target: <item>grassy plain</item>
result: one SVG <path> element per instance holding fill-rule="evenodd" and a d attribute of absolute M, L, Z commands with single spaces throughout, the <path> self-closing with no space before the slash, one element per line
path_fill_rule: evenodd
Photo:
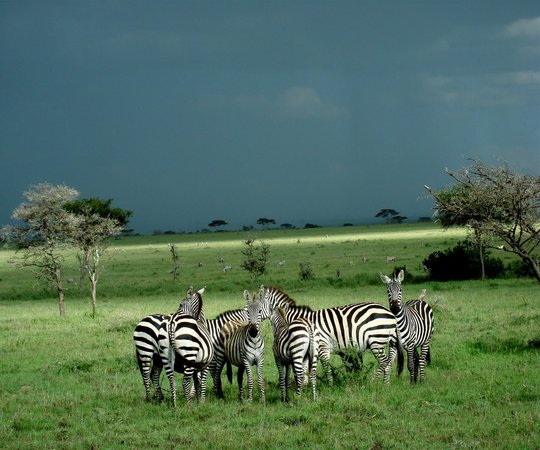
<path fill-rule="evenodd" d="M 358 448 L 540 448 L 540 327 L 540 288 L 534 280 L 518 279 L 439 283 L 422 281 L 422 260 L 433 251 L 446 248 L 464 237 L 463 230 L 442 231 L 436 225 L 415 225 L 354 227 L 300 230 L 216 233 L 131 238 L 114 241 L 104 262 L 107 268 L 98 287 L 98 315 L 92 320 L 89 293 L 79 290 L 75 255 L 67 255 L 66 316 L 60 319 L 52 292 L 35 283 L 29 271 L 16 269 L 6 263 L 14 252 L 0 250 L 0 448 Z M 188 286 L 206 287 L 204 310 L 209 319 L 226 310 L 241 307 L 243 289 L 255 290 L 260 283 L 279 285 L 301 303 L 315 308 L 364 301 L 386 302 L 385 286 L 379 281 L 379 271 L 390 274 L 394 266 L 406 266 L 411 278 L 404 281 L 405 298 L 414 298 L 423 287 L 435 311 L 436 329 L 432 345 L 433 363 L 426 370 L 426 384 L 410 386 L 406 372 L 401 378 L 393 376 L 388 386 L 371 380 L 375 359 L 367 354 L 363 372 L 351 374 L 343 371 L 339 358 L 332 358 L 336 371 L 336 384 L 328 386 L 323 377 L 318 384 L 320 398 L 314 404 L 306 394 L 289 405 L 280 404 L 276 369 L 271 352 L 271 335 L 268 322 L 263 325 L 267 344 L 265 371 L 267 402 L 264 406 L 256 402 L 242 405 L 237 399 L 237 386 L 224 382 L 226 401 L 216 399 L 211 390 L 206 404 L 185 405 L 182 398 L 176 411 L 171 407 L 166 378 L 161 381 L 167 396 L 162 404 L 144 402 L 144 389 L 134 358 L 132 331 L 138 320 L 149 313 L 174 311 Z M 254 281 L 240 268 L 243 238 L 256 237 L 270 244 L 269 274 Z M 181 259 L 179 280 L 172 282 L 169 242 L 177 244 Z M 299 262 L 310 262 L 316 279 L 304 282 L 298 278 Z M 396 256 L 396 263 L 386 263 L 386 256 Z M 223 273 L 224 264 L 233 268 Z"/>

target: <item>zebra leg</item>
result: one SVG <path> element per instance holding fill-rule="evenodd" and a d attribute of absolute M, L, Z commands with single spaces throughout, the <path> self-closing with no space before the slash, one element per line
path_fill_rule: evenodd
<path fill-rule="evenodd" d="M 392 369 L 393 367 L 393 363 L 395 359 L 397 352 L 397 350 L 396 343 L 391 343 L 389 347 L 389 353 L 388 364 L 386 365 L 385 372 L 385 380 L 390 378 Z"/>
<path fill-rule="evenodd" d="M 238 368 L 237 376 L 237 380 L 239 388 L 239 398 L 242 402 L 243 398 L 243 380 L 244 366 L 240 365 Z"/>
<path fill-rule="evenodd" d="M 191 382 L 193 377 L 193 373 L 192 370 L 186 369 L 183 379 L 183 386 L 184 396 L 187 402 L 191 402 L 192 398 L 191 386 Z"/>
<path fill-rule="evenodd" d="M 158 400 L 159 401 L 163 400 L 164 397 L 161 389 L 160 382 L 160 377 L 162 370 L 162 365 L 158 365 L 154 363 L 151 373 L 151 377 L 154 388 L 154 398 Z"/>
<path fill-rule="evenodd" d="M 252 371 L 251 366 L 247 361 L 244 361 L 245 369 L 247 378 L 248 398 L 247 402 L 251 403 L 253 399 L 253 375 Z"/>
<path fill-rule="evenodd" d="M 410 375 L 410 380 L 411 384 L 416 382 L 415 373 L 415 368 L 416 364 L 415 360 L 417 357 L 417 355 L 414 347 L 410 346 L 412 347 L 407 348 L 407 365 Z"/>
<path fill-rule="evenodd" d="M 146 396 L 146 400 L 150 402 L 150 379 L 151 363 L 152 362 L 144 360 L 146 361 L 139 360 L 139 366 L 145 390 Z"/>
<path fill-rule="evenodd" d="M 263 371 L 264 365 L 264 361 L 262 357 L 261 357 L 257 363 L 257 373 L 258 381 L 260 396 L 260 403 L 265 403 L 265 392 L 264 375 Z"/>
<path fill-rule="evenodd" d="M 317 361 L 316 354 L 311 362 L 310 360 L 310 380 L 312 388 L 313 400 L 315 401 L 317 400 L 316 383 L 317 378 L 316 373 L 317 365 Z"/>
<path fill-rule="evenodd" d="M 290 385 L 290 368 L 291 368 L 290 364 L 285 364 L 285 381 L 284 379 L 285 385 L 285 402 L 289 404 L 290 399 L 289 395 Z"/>
<path fill-rule="evenodd" d="M 374 379 L 379 379 L 380 375 L 384 373 L 384 382 L 386 385 L 389 381 L 389 374 L 386 369 L 388 365 L 389 361 L 388 357 L 386 355 L 383 347 L 378 347 L 376 348 L 372 348 L 371 350 L 373 354 L 378 361 L 378 367 L 374 375 Z"/>
<path fill-rule="evenodd" d="M 421 353 L 419 359 L 418 369 L 419 373 L 419 382 L 422 383 L 424 382 L 424 373 L 425 365 L 427 358 L 428 353 L 429 355 L 429 343 L 421 345 Z"/>
<path fill-rule="evenodd" d="M 300 396 L 303 387 L 306 383 L 305 381 L 309 378 L 305 374 L 303 361 L 293 361 L 293 370 L 296 387 L 295 395 Z M 309 368 L 310 370 L 309 364 L 306 371 L 309 373 Z"/>
<path fill-rule="evenodd" d="M 208 368 L 205 368 L 200 374 L 200 390 L 199 401 L 200 403 L 204 403 L 206 398 L 207 378 L 208 374 Z"/>
<path fill-rule="evenodd" d="M 276 360 L 276 364 L 278 369 L 279 379 L 280 390 L 281 396 L 281 401 L 284 402 L 286 401 L 286 393 L 285 372 L 285 368 L 280 362 Z"/>
<path fill-rule="evenodd" d="M 216 353 L 216 354 L 210 367 L 214 385 L 214 389 L 217 397 L 223 399 L 224 395 L 222 387 L 221 376 L 222 371 L 225 364 L 225 359 L 223 353 Z"/>
<path fill-rule="evenodd" d="M 165 369 L 166 371 L 167 376 L 169 380 L 171 392 L 173 403 L 173 407 L 176 407 L 177 394 L 176 381 L 175 383 L 174 373 L 173 369 L 167 365 Z"/>

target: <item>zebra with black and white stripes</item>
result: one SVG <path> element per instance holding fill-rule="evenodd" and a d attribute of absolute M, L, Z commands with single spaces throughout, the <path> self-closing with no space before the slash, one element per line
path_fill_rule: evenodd
<path fill-rule="evenodd" d="M 163 395 L 160 384 L 160 377 L 163 367 L 163 363 L 159 354 L 159 333 L 161 329 L 165 329 L 173 314 L 151 314 L 140 320 L 135 329 L 133 336 L 135 344 L 137 360 L 141 373 L 146 392 L 146 399 L 150 401 L 150 379 L 154 387 L 154 398 L 158 400 L 163 400 Z M 198 297 L 192 295 L 193 291 L 193 287 L 189 287 L 188 294 L 180 303 L 177 312 L 184 312 L 189 311 L 193 314 L 194 307 L 193 302 L 198 302 Z M 181 372 L 182 368 L 178 364 L 175 368 L 175 372 Z M 197 292 L 202 295 L 204 292 L 204 287 Z"/>
<path fill-rule="evenodd" d="M 400 270 L 398 274 L 394 275 L 392 279 L 381 273 L 381 279 L 387 286 L 387 290 L 390 309 L 396 317 L 401 346 L 407 351 L 407 366 L 410 373 L 410 381 L 413 383 L 424 381 L 424 369 L 426 361 L 430 362 L 430 344 L 434 328 L 433 311 L 430 305 L 423 300 L 425 292 L 421 295 L 419 299 L 411 300 L 403 304 L 402 295 L 402 282 L 404 278 L 404 271 Z M 420 348 L 420 354 L 418 357 L 417 348 Z"/>
<path fill-rule="evenodd" d="M 376 379 L 384 373 L 384 382 L 388 384 L 394 358 L 401 350 L 398 344 L 397 323 L 395 316 L 385 307 L 376 303 L 361 303 L 315 310 L 305 306 L 297 306 L 295 301 L 279 288 L 261 286 L 263 302 L 271 309 L 281 307 L 286 308 L 286 317 L 288 321 L 301 317 L 309 319 L 321 333 L 322 339 L 329 353 L 351 347 L 356 348 L 360 353 L 369 348 L 379 363 L 374 376 Z M 390 348 L 388 357 L 386 354 L 385 349 L 388 344 Z M 319 351 L 319 356 L 323 362 L 321 351 Z"/>
<path fill-rule="evenodd" d="M 279 375 L 279 381 L 282 401 L 289 402 L 289 381 L 291 365 L 293 370 L 296 387 L 296 395 L 300 396 L 304 381 L 304 366 L 307 366 L 314 401 L 317 397 L 316 388 L 316 376 L 318 345 L 317 331 L 313 323 L 305 318 L 298 318 L 288 322 L 283 308 L 276 308 L 270 317 L 274 339 L 273 350 L 275 360 Z"/>
<path fill-rule="evenodd" d="M 223 312 L 213 319 L 206 319 L 207 326 L 214 348 L 214 357 L 209 367 L 209 370 L 213 380 L 214 390 L 218 398 L 224 398 L 221 379 L 221 374 L 222 368 L 218 370 L 217 361 L 224 358 L 224 351 L 220 337 L 221 330 L 225 324 L 231 321 L 243 322 L 247 322 L 247 316 L 244 308 L 232 310 Z"/>
<path fill-rule="evenodd" d="M 264 363 L 264 342 L 260 329 L 262 317 L 262 303 L 257 299 L 253 299 L 250 293 L 246 290 L 243 295 L 247 302 L 245 309 L 246 321 L 231 320 L 222 326 L 219 335 L 219 344 L 224 353 L 216 355 L 216 371 L 220 375 L 224 365 L 227 364 L 227 374 L 229 381 L 232 381 L 232 371 L 231 364 L 238 367 L 237 377 L 239 388 L 239 398 L 243 401 L 243 372 L 247 373 L 248 401 L 252 403 L 253 395 L 253 376 L 251 366 L 256 365 L 261 402 L 265 403 L 265 393 L 263 367 Z"/>
<path fill-rule="evenodd" d="M 137 359 L 146 393 L 146 399 L 150 400 L 150 379 L 154 386 L 156 398 L 160 400 L 163 398 L 159 380 L 162 369 L 165 365 L 167 375 L 169 379 L 173 396 L 173 403 L 176 407 L 176 386 L 174 378 L 174 371 L 184 373 L 184 393 L 187 400 L 191 400 L 191 379 L 195 373 L 194 382 L 197 395 L 202 402 L 205 398 L 206 380 L 207 367 L 213 356 L 213 347 L 204 322 L 204 316 L 202 310 L 202 295 L 204 289 L 196 292 L 190 287 L 186 297 L 181 303 L 177 312 L 172 315 L 156 314 L 148 316 L 141 320 L 135 329 L 133 337 L 135 342 Z"/>

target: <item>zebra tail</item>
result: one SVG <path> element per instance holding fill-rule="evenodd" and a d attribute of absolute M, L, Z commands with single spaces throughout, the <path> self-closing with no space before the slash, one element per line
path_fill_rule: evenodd
<path fill-rule="evenodd" d="M 404 353 L 402 347 L 398 341 L 397 345 L 397 349 L 398 355 L 397 354 L 398 360 L 398 376 L 400 376 L 403 371 L 404 365 Z"/>
<path fill-rule="evenodd" d="M 228 362 L 227 360 L 227 369 L 226 367 L 227 378 L 230 384 L 231 383 L 232 384 L 233 380 L 232 382 L 233 374 L 232 369 L 232 365 L 229 360 Z"/>

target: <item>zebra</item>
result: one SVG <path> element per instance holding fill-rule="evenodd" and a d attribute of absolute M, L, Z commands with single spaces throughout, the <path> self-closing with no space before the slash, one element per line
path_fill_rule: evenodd
<path fill-rule="evenodd" d="M 286 317 L 288 321 L 301 317 L 308 318 L 320 332 L 323 345 L 323 353 L 319 348 L 319 356 L 323 365 L 327 364 L 327 373 L 331 372 L 329 364 L 329 354 L 335 350 L 339 351 L 349 347 L 354 347 L 360 352 L 364 351 L 369 348 L 379 363 L 374 375 L 375 380 L 384 374 L 384 384 L 389 382 L 393 361 L 397 353 L 399 360 L 402 359 L 400 346 L 398 345 L 397 322 L 395 316 L 385 307 L 376 303 L 360 303 L 317 310 L 313 310 L 307 306 L 297 306 L 295 301 L 279 288 L 261 286 L 262 297 L 266 307 L 272 309 L 280 307 L 286 308 Z M 385 352 L 385 348 L 388 343 L 390 348 L 388 357 Z M 330 373 L 327 379 L 332 380 Z"/>
<path fill-rule="evenodd" d="M 160 401 L 164 399 L 160 384 L 160 377 L 163 367 L 163 363 L 159 354 L 159 341 L 158 343 L 160 329 L 165 329 L 173 314 L 153 314 L 145 317 L 138 323 L 134 331 L 133 337 L 135 342 L 137 360 L 142 376 L 146 392 L 146 399 L 150 401 L 150 379 L 154 387 L 154 398 Z M 180 303 L 177 312 L 188 311 L 193 312 L 194 305 L 190 303 L 195 296 L 191 295 L 194 287 L 189 287 L 188 294 Z M 175 372 L 181 372 L 182 368 L 178 363 L 175 367 Z M 201 295 L 205 292 L 203 288 L 197 292 Z"/>
<path fill-rule="evenodd" d="M 247 321 L 241 321 L 233 320 L 226 323 L 221 329 L 219 335 L 219 343 L 224 353 L 216 355 L 216 370 L 219 375 L 227 362 L 227 375 L 230 382 L 232 381 L 232 364 L 238 367 L 237 377 L 239 388 L 239 398 L 243 401 L 243 372 L 247 373 L 248 397 L 248 403 L 253 401 L 253 377 L 251 367 L 256 364 L 261 403 L 265 403 L 265 394 L 263 368 L 264 364 L 264 341 L 260 332 L 263 307 L 258 298 L 254 299 L 246 289 L 243 295 L 247 302 L 245 309 Z"/>
<path fill-rule="evenodd" d="M 142 319 L 135 328 L 133 336 L 135 343 L 137 359 L 146 393 L 146 399 L 150 401 L 150 379 L 154 386 L 155 393 L 154 397 L 159 400 L 163 399 L 159 379 L 163 366 L 165 366 L 173 395 L 173 403 L 176 407 L 176 387 L 174 379 L 174 371 L 184 373 L 184 386 L 186 399 L 191 400 L 191 392 L 186 391 L 190 386 L 190 380 L 194 372 L 200 374 L 201 380 L 197 377 L 193 380 L 202 403 L 205 398 L 205 358 L 213 358 L 213 346 L 208 350 L 209 345 L 204 341 L 210 341 L 204 323 L 204 316 L 202 312 L 202 295 L 204 288 L 196 292 L 190 287 L 186 297 L 181 303 L 177 312 L 171 315 L 161 314 L 153 314 Z M 190 350 L 189 345 L 198 350 L 196 355 Z M 186 346 L 191 339 L 195 341 Z M 206 351 L 211 355 L 205 357 Z"/>
<path fill-rule="evenodd" d="M 296 395 L 300 396 L 304 381 L 304 365 L 307 365 L 310 380 L 312 388 L 313 400 L 317 399 L 316 388 L 316 376 L 318 345 L 318 338 L 315 327 L 311 321 L 305 318 L 299 318 L 292 321 L 288 322 L 283 308 L 277 308 L 272 314 L 270 318 L 274 337 L 273 350 L 275 360 L 279 374 L 279 381 L 281 393 L 281 400 L 288 403 L 289 401 L 289 378 L 291 365 L 292 365 L 296 386 Z"/>
<path fill-rule="evenodd" d="M 407 353 L 407 365 L 410 375 L 410 379 L 411 383 L 424 382 L 424 369 L 425 363 L 431 361 L 430 350 L 430 344 L 434 328 L 433 311 L 430 305 L 423 300 L 425 295 L 425 290 L 422 291 L 419 299 L 409 301 L 403 304 L 402 297 L 402 288 L 401 284 L 404 278 L 404 271 L 400 270 L 398 274 L 394 275 L 392 279 L 381 273 L 381 279 L 387 286 L 388 299 L 391 311 L 395 314 L 397 321 L 401 344 Z M 420 356 L 418 356 L 417 350 L 418 346 L 420 349 Z"/>

